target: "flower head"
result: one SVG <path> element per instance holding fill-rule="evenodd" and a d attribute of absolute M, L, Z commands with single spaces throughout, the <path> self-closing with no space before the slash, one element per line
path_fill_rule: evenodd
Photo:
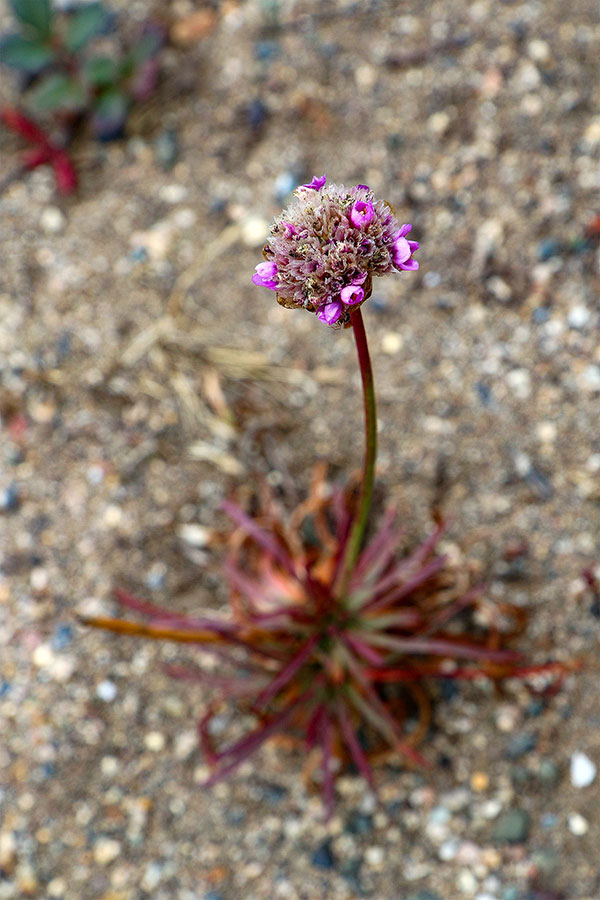
<path fill-rule="evenodd" d="M 257 266 L 252 281 L 277 292 L 278 303 L 289 308 L 304 308 L 316 314 L 320 320 L 331 326 L 340 327 L 349 322 L 350 312 L 371 296 L 372 277 L 401 271 L 418 269 L 418 263 L 411 258 L 419 243 L 405 239 L 412 225 L 400 225 L 391 207 L 383 201 L 377 200 L 367 185 L 357 185 L 350 189 L 334 184 L 327 185 L 324 175 L 296 188 L 294 201 L 275 221 L 271 228 L 271 235 L 264 249 L 265 262 Z"/>

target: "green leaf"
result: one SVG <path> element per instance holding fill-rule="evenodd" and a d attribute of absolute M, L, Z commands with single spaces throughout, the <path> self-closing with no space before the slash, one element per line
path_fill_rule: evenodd
<path fill-rule="evenodd" d="M 80 7 L 70 14 L 66 32 L 65 42 L 68 50 L 73 52 L 82 48 L 89 40 L 102 32 L 108 23 L 110 17 L 108 11 L 99 3 L 93 2 Z"/>
<path fill-rule="evenodd" d="M 43 80 L 31 95 L 31 101 L 36 110 L 40 112 L 75 111 L 82 107 L 86 101 L 86 94 L 81 84 L 75 80 L 63 74 L 52 74 Z"/>
<path fill-rule="evenodd" d="M 44 38 L 50 36 L 52 21 L 52 12 L 50 0 L 11 0 L 11 4 L 14 14 L 18 21 L 22 24 L 31 28 Z"/>
<path fill-rule="evenodd" d="M 84 65 L 83 70 L 86 80 L 95 87 L 104 88 L 113 85 L 116 81 L 118 77 L 118 73 L 117 66 L 114 60 L 109 57 L 103 56 L 90 58 Z"/>
<path fill-rule="evenodd" d="M 54 52 L 40 40 L 28 38 L 15 34 L 9 35 L 0 42 L 0 62 L 15 68 L 29 72 L 36 72 L 54 60 Z"/>
<path fill-rule="evenodd" d="M 117 90 L 108 90 L 100 96 L 94 110 L 92 125 L 95 134 L 101 141 L 112 140 L 123 135 L 126 120 L 129 108 L 129 102 L 126 95 Z"/>

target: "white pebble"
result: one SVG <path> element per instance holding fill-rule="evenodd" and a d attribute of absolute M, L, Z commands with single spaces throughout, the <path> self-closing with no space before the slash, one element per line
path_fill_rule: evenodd
<path fill-rule="evenodd" d="M 64 228 L 65 222 L 65 217 L 61 210 L 57 207 L 52 206 L 44 208 L 40 216 L 40 224 L 43 230 L 49 234 L 54 234 L 58 233 Z"/>
<path fill-rule="evenodd" d="M 600 366 L 591 364 L 587 366 L 584 370 L 581 376 L 581 381 L 582 379 L 584 389 L 595 391 L 600 390 Z"/>
<path fill-rule="evenodd" d="M 197 547 L 203 547 L 208 544 L 210 537 L 210 530 L 196 523 L 182 524 L 178 529 L 178 534 L 181 539 L 192 546 Z"/>
<path fill-rule="evenodd" d="M 49 578 L 47 570 L 40 566 L 36 566 L 31 570 L 30 577 L 30 584 L 33 591 L 37 593 L 42 593 L 48 587 Z"/>
<path fill-rule="evenodd" d="M 592 784 L 596 777 L 597 771 L 597 767 L 587 755 L 581 752 L 576 752 L 571 756 L 570 767 L 570 776 L 572 785 L 577 788 L 583 788 Z"/>
<path fill-rule="evenodd" d="M 111 680 L 104 680 L 97 685 L 96 692 L 97 697 L 103 701 L 109 703 L 115 699 L 117 695 L 117 686 Z"/>
<path fill-rule="evenodd" d="M 401 350 L 404 342 L 401 334 L 394 332 L 387 332 L 382 336 L 381 347 L 383 352 L 388 355 L 394 355 Z"/>
<path fill-rule="evenodd" d="M 582 305 L 578 305 L 571 308 L 568 314 L 567 319 L 570 328 L 575 329 L 583 329 L 589 322 L 591 318 L 591 314 L 588 308 Z"/>
<path fill-rule="evenodd" d="M 507 373 L 506 380 L 510 388 L 518 399 L 527 399 L 531 393 L 531 379 L 529 371 L 523 368 L 517 368 Z"/>
<path fill-rule="evenodd" d="M 365 859 L 369 867 L 374 868 L 380 868 L 383 864 L 385 856 L 383 848 L 378 846 L 368 847 L 365 853 Z"/>
<path fill-rule="evenodd" d="M 54 654 L 50 645 L 46 643 L 42 643 L 35 648 L 32 655 L 33 662 L 36 667 L 41 668 L 47 667 L 53 663 L 55 658 Z"/>
<path fill-rule="evenodd" d="M 187 193 L 187 189 L 185 185 L 176 183 L 171 183 L 161 187 L 159 191 L 159 198 L 165 202 L 171 204 L 176 204 L 182 202 L 186 197 Z"/>
<path fill-rule="evenodd" d="M 457 880 L 457 886 L 462 893 L 469 896 L 473 896 L 477 889 L 477 880 L 472 872 L 468 869 L 463 869 L 458 873 Z"/>
<path fill-rule="evenodd" d="M 242 241 L 247 247 L 257 248 L 267 240 L 269 232 L 269 223 L 260 217 L 250 215 L 241 224 L 241 235 Z"/>
<path fill-rule="evenodd" d="M 578 813 L 571 813 L 568 817 L 568 827 L 572 834 L 578 836 L 582 836 L 586 834 L 589 828 L 589 823 L 583 816 Z"/>
<path fill-rule="evenodd" d="M 102 837 L 94 844 L 93 854 L 95 862 L 99 865 L 105 866 L 114 861 L 121 854 L 121 844 L 117 841 L 111 838 Z"/>
<path fill-rule="evenodd" d="M 146 748 L 152 752 L 159 752 L 165 747 L 165 738 L 163 734 L 157 731 L 153 731 L 146 734 L 144 739 Z"/>

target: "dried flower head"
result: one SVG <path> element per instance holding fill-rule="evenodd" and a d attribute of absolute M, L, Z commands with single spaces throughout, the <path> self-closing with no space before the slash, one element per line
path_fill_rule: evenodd
<path fill-rule="evenodd" d="M 406 238 L 412 226 L 408 224 L 400 225 L 391 207 L 383 201 L 376 199 L 367 185 L 358 185 L 348 190 L 342 185 L 325 185 L 326 178 L 324 174 L 295 190 L 295 200 L 275 221 L 271 228 L 271 236 L 264 249 L 266 261 L 257 266 L 252 282 L 277 292 L 277 302 L 288 308 L 303 308 L 315 313 L 321 321 L 335 327 L 348 323 L 351 310 L 364 302 L 371 295 L 372 277 L 405 270 L 414 271 L 420 266 L 412 257 L 419 244 Z"/>

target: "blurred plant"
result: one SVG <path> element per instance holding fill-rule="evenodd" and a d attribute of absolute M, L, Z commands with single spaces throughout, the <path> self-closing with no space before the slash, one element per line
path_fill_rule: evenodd
<path fill-rule="evenodd" d="M 222 506 L 236 526 L 224 568 L 230 591 L 230 614 L 224 617 L 183 615 L 118 591 L 119 603 L 147 618 L 144 623 L 108 618 L 84 618 L 85 623 L 120 633 L 197 645 L 214 655 L 213 667 L 168 666 L 170 675 L 203 683 L 216 696 L 199 725 L 201 744 L 214 772 L 205 784 L 211 785 L 227 776 L 268 739 L 278 735 L 300 741 L 319 756 L 321 785 L 328 814 L 333 807 L 335 774 L 349 762 L 374 786 L 372 762 L 383 754 L 400 754 L 410 765 L 426 764 L 416 746 L 427 734 L 430 718 L 429 686 L 433 680 L 519 677 L 566 672 L 563 664 L 526 665 L 519 654 L 502 646 L 507 637 L 522 630 L 526 618 L 519 607 L 486 599 L 484 585 L 471 586 L 467 564 L 452 564 L 435 550 L 445 527 L 440 522 L 430 536 L 405 557 L 398 553 L 402 538 L 393 508 L 386 512 L 378 529 L 366 540 L 373 488 L 376 451 L 376 421 L 373 376 L 360 305 L 368 299 L 373 275 L 418 268 L 410 259 L 418 245 L 405 239 L 410 225 L 399 225 L 390 207 L 375 198 L 364 184 L 349 191 L 338 185 L 325 189 L 325 176 L 297 189 L 297 200 L 276 222 L 253 281 L 274 290 L 285 306 L 307 308 L 334 328 L 342 322 L 353 329 L 362 379 L 366 438 L 365 462 L 358 489 L 327 486 L 325 464 L 317 465 L 308 498 L 288 517 L 279 509 L 270 491 L 263 485 L 253 517 L 229 500 Z M 212 719 L 223 702 L 232 700 L 255 720 L 251 729 L 227 746 L 214 746 Z"/>
<path fill-rule="evenodd" d="M 147 98 L 155 88 L 159 72 L 157 55 L 164 42 L 165 34 L 161 26 L 149 21 L 130 49 L 122 49 L 117 42 L 107 37 L 114 28 L 115 18 L 101 2 L 74 4 L 61 11 L 53 9 L 50 0 L 11 0 L 12 9 L 21 31 L 3 37 L 0 41 L 0 61 L 20 72 L 25 109 L 4 109 L 0 115 L 4 125 L 35 146 L 23 156 L 22 165 L 27 170 L 43 164 L 52 164 L 59 192 L 69 193 L 75 189 L 77 181 L 74 167 L 66 149 L 80 126 L 88 125 L 93 135 L 101 142 L 123 137 L 128 116 L 133 104 Z M 91 43 L 103 37 L 101 50 L 91 51 Z"/>

